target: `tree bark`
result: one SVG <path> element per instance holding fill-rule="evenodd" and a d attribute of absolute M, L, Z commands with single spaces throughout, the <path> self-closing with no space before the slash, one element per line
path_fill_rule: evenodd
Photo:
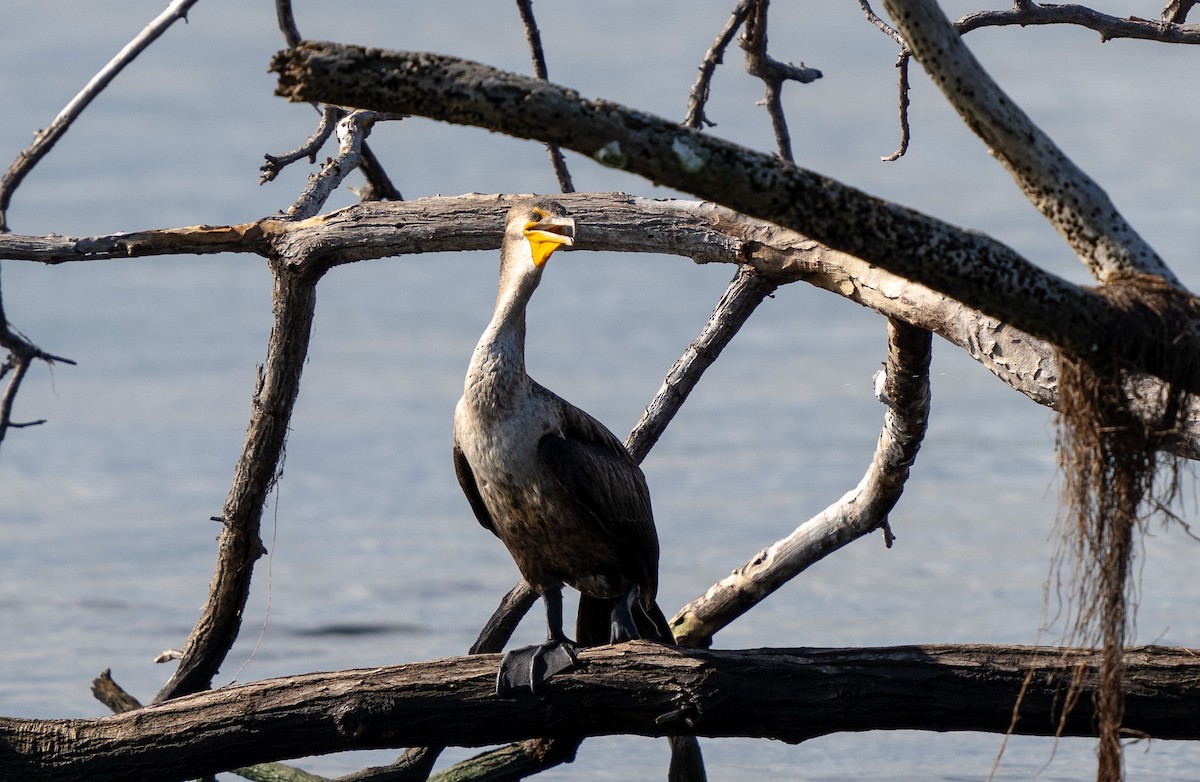
<path fill-rule="evenodd" d="M 635 642 L 581 651 L 579 668 L 555 677 L 554 685 L 539 696 L 500 698 L 493 692 L 498 655 L 477 655 L 383 668 L 351 670 L 274 679 L 187 696 L 122 714 L 95 719 L 47 720 L 0 718 L 0 778 L 140 782 L 189 778 L 264 761 L 350 750 L 428 744 L 481 746 L 539 737 L 571 739 L 586 735 L 627 734 L 658 736 L 683 733 L 708 737 L 753 736 L 796 742 L 839 731 L 911 729 L 941 731 L 965 730 L 1040 735 L 1093 736 L 1091 698 L 1099 660 L 1096 652 L 1013 646 L 913 646 L 860 649 L 794 649 L 703 651 Z M 1128 650 L 1126 728 L 1156 738 L 1200 740 L 1200 657 L 1195 650 L 1139 646 Z M 1075 708 L 1064 718 L 1060 708 L 1073 699 Z M 1082 697 L 1067 698 L 1074 684 Z"/>
<path fill-rule="evenodd" d="M 982 234 L 964 230 L 763 153 L 684 128 L 673 122 L 606 101 L 584 99 L 574 91 L 463 59 L 421 52 L 388 51 L 327 42 L 307 42 L 276 55 L 271 69 L 280 75 L 276 93 L 293 100 L 330 102 L 398 114 L 414 114 L 560 145 L 636 174 L 791 229 L 947 295 L 1077 355 L 1112 354 L 1145 371 L 1200 394 L 1200 363 L 1172 362 L 1165 357 L 1200 353 L 1200 333 L 1182 334 L 1172 344 L 1153 334 L 1132 331 L 1126 317 L 1100 296 L 1041 269 L 1004 244 Z"/>
<path fill-rule="evenodd" d="M 803 281 L 939 335 L 959 347 L 1004 382 L 1043 406 L 1057 405 L 1057 364 L 1050 345 L 1026 332 L 982 314 L 945 295 L 848 254 L 833 250 L 799 233 L 705 202 L 649 199 L 617 193 L 558 195 L 581 223 L 575 249 L 684 255 L 698 262 L 746 263 L 777 284 Z M 314 264 L 333 265 L 423 252 L 497 249 L 509 196 L 473 195 L 432 197 L 406 202 L 363 204 L 307 220 L 285 221 L 273 217 L 233 226 L 196 226 L 87 237 L 0 235 L 0 258 L 56 264 L 163 255 L 235 252 L 268 255 L 274 246 L 309 252 Z M 1185 426 L 1168 449 L 1189 459 L 1200 459 L 1200 411 L 1192 398 Z M 1159 413 L 1155 401 L 1162 382 L 1146 375 L 1131 376 L 1134 398 L 1146 400 L 1146 421 Z"/>
<path fill-rule="evenodd" d="M 966 124 L 1005 167 L 1028 199 L 1071 247 L 1097 280 L 1139 273 L 1159 275 L 1177 286 L 1181 283 L 1148 243 L 1130 226 L 1100 186 L 1078 167 L 1021 109 L 984 70 L 934 0 L 882 0 L 912 52 Z"/>
<path fill-rule="evenodd" d="M 266 551 L 259 537 L 262 509 L 279 473 L 291 415 L 296 401 L 314 316 L 317 278 L 295 275 L 281 259 L 274 262 L 274 324 L 268 343 L 267 356 L 253 397 L 251 418 L 220 521 L 222 526 L 218 541 L 218 560 L 205 606 L 189 637 L 176 671 L 156 696 L 155 703 L 207 689 L 237 637 L 243 610 L 249 594 L 254 562 Z"/>

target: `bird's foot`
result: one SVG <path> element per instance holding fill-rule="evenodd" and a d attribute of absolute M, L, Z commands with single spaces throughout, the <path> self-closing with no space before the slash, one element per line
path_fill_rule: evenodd
<path fill-rule="evenodd" d="M 614 606 L 611 616 L 610 631 L 610 643 L 614 644 L 637 639 L 641 636 L 633 616 L 633 604 L 639 594 L 635 586 Z"/>
<path fill-rule="evenodd" d="M 522 689 L 527 689 L 531 692 L 537 692 L 551 677 L 576 665 L 575 645 L 566 639 L 548 641 L 544 644 L 515 649 L 506 653 L 502 659 L 497 679 L 496 689 L 497 695 L 508 695 Z"/>
<path fill-rule="evenodd" d="M 631 617 L 626 622 L 614 616 L 610 628 L 610 643 L 615 644 L 638 639 L 642 636 L 641 635 Z"/>

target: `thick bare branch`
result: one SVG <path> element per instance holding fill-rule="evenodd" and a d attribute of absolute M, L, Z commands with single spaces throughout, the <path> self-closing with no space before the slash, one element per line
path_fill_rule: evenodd
<path fill-rule="evenodd" d="M 155 704 L 208 688 L 237 636 L 249 590 L 254 563 L 265 551 L 259 536 L 261 516 L 265 503 L 281 469 L 284 447 L 305 361 L 314 313 L 316 277 L 299 275 L 278 261 L 274 265 L 274 324 L 268 341 L 267 354 L 252 400 L 251 418 L 222 513 L 217 566 L 201 616 L 190 635 L 177 669 L 154 699 Z"/>
<path fill-rule="evenodd" d="M 1178 285 L 1178 280 L 1149 244 L 1123 218 L 1102 188 L 1074 163 L 1001 89 L 968 49 L 935 0 L 884 0 L 885 7 L 915 56 L 965 122 L 1003 164 L 1030 201 L 1057 230 L 1098 280 L 1141 273 L 1159 275 Z"/>
<path fill-rule="evenodd" d="M 101 719 L 43 720 L 0 718 L 0 777 L 48 782 L 178 780 L 291 755 L 298 745 L 311 754 L 448 741 L 461 746 L 482 746 L 542 736 L 571 737 L 619 733 L 658 736 L 684 729 L 701 736 L 760 736 L 795 742 L 838 731 L 882 729 L 974 730 L 1036 735 L 1093 735 L 1092 709 L 1086 696 L 1060 721 L 1063 688 L 1077 677 L 1085 694 L 1093 690 L 1098 658 L 1095 652 L 1027 647 L 965 646 L 917 646 L 868 649 L 701 651 L 637 642 L 582 651 L 579 668 L 556 676 L 554 684 L 538 698 L 500 698 L 493 693 L 497 655 L 477 655 L 393 667 L 312 674 L 264 681 L 207 692 Z M 1147 736 L 1179 739 L 1200 737 L 1194 717 L 1200 697 L 1200 656 L 1193 650 L 1145 646 L 1126 650 L 1129 666 L 1126 726 Z"/>
<path fill-rule="evenodd" d="M 1196 4 L 1197 0 L 1168 0 L 1161 14 L 1162 21 L 1173 24 L 1182 24 L 1186 22 L 1187 15 Z"/>
<path fill-rule="evenodd" d="M 931 352 L 930 333 L 899 321 L 888 320 L 889 347 L 887 361 L 877 381 L 877 396 L 887 407 L 884 423 L 870 466 L 859 485 L 821 513 L 798 527 L 792 534 L 760 551 L 755 557 L 680 610 L 670 622 L 676 638 L 688 646 L 710 646 L 713 635 L 812 564 L 845 545 L 887 524 L 887 515 L 898 500 L 925 433 L 929 411 L 929 364 Z"/>
<path fill-rule="evenodd" d="M 427 53 L 391 52 L 329 43 L 310 42 L 278 55 L 272 67 L 281 74 L 277 92 L 292 99 L 338 101 L 483 127 L 520 137 L 557 143 L 663 184 L 708 198 L 738 211 L 799 231 L 825 244 L 941 292 L 1006 323 L 1084 357 L 1103 351 L 1194 392 L 1200 392 L 1200 367 L 1163 360 L 1181 350 L 1191 356 L 1200 350 L 1200 332 L 1188 332 L 1165 344 L 1160 335 L 1131 331 L 1127 318 L 1102 297 L 1039 268 L 1002 243 L 984 235 L 963 230 L 783 161 L 606 101 L 584 99 L 570 90 L 460 59 Z"/>
<path fill-rule="evenodd" d="M 951 298 L 847 254 L 834 251 L 798 233 L 708 203 L 631 197 L 621 194 L 572 194 L 561 199 L 581 221 L 578 249 L 681 254 L 700 262 L 748 263 L 772 283 L 803 281 L 933 332 L 962 349 L 1007 384 L 1044 406 L 1056 406 L 1058 365 L 1048 343 L 990 317 L 981 315 Z M 0 258 L 61 263 L 180 253 L 243 252 L 266 255 L 274 242 L 308 254 L 314 267 L 360 260 L 434 251 L 493 250 L 499 246 L 501 220 L 510 200 L 506 196 L 466 196 L 429 198 L 403 203 L 360 205 L 305 221 L 290 222 L 272 218 L 236 226 L 198 226 L 83 238 L 0 235 Z M 1200 458 L 1200 412 L 1193 403 L 1187 426 L 1171 450 L 1192 459 Z M 1131 394 L 1151 405 L 1160 383 L 1142 375 L 1130 381 L 1143 390 Z M 456 231 L 438 230 L 451 223 Z"/>

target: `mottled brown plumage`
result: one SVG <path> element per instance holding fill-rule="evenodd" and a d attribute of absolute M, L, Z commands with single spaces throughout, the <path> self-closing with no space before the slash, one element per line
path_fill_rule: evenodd
<path fill-rule="evenodd" d="M 566 583 L 582 593 L 577 634 L 582 645 L 644 637 L 668 642 L 672 635 L 655 601 L 659 550 L 645 477 L 618 439 L 595 419 L 532 380 L 525 371 L 526 307 L 540 280 L 545 261 L 558 246 L 573 243 L 574 223 L 557 203 L 541 200 L 517 203 L 508 214 L 501 251 L 500 280 L 494 316 L 475 349 L 455 413 L 454 460 L 459 481 L 480 524 L 498 536 L 513 557 L 523 577 L 544 598 L 548 623 L 548 644 L 509 654 L 500 672 L 499 689 L 535 684 L 574 661 L 562 629 L 561 586 Z"/>

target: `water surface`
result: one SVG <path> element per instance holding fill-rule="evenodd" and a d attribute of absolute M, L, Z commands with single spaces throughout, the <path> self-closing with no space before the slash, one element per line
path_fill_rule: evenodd
<path fill-rule="evenodd" d="M 4 264 L 5 304 L 12 321 L 42 347 L 80 362 L 32 372 L 17 406 L 19 419 L 49 418 L 47 426 L 10 433 L 0 463 L 0 714 L 54 717 L 102 715 L 87 685 L 105 667 L 131 692 L 148 699 L 171 673 L 152 657 L 185 641 L 212 576 L 216 524 L 246 424 L 254 378 L 270 324 L 270 279 L 260 258 L 211 255 L 46 267 Z M 315 332 L 279 489 L 264 520 L 270 558 L 260 564 L 242 635 L 217 682 L 462 654 L 517 572 L 500 545 L 474 523 L 449 466 L 450 419 L 468 356 L 490 313 L 496 282 L 491 252 L 385 259 L 337 269 L 321 283 Z M 719 647 L 1054 641 L 1062 627 L 1042 628 L 1056 511 L 1053 419 L 943 342 L 935 344 L 933 420 L 906 494 L 892 516 L 895 548 L 872 535 L 818 564 L 717 637 Z M 669 613 L 856 484 L 867 465 L 883 414 L 870 383 L 886 352 L 883 320 L 827 293 L 790 285 L 765 303 L 706 378 L 645 463 L 663 544 L 661 601 Z M 295 147 L 314 127 L 313 111 L 272 98 L 268 59 L 280 45 L 269 6 L 207 0 L 104 94 L 18 192 L 8 217 L 15 232 L 79 234 L 251 220 L 288 207 L 308 172 L 296 166 L 267 187 L 256 185 L 261 156 Z M 775 4 L 770 36 L 775 55 L 823 69 L 824 80 L 786 91 L 798 162 L 875 193 L 994 235 L 1056 272 L 1083 281 L 1082 269 L 921 75 L 914 74 L 912 152 L 897 164 L 878 161 L 896 146 L 893 46 L 846 4 Z M 1120 41 L 1100 45 L 1091 32 L 1031 29 L 976 32 L 969 42 L 1016 99 L 1094 177 L 1188 283 L 1195 284 L 1197 64 L 1194 50 Z M 722 293 L 733 270 L 667 257 L 557 254 L 530 312 L 530 372 L 624 434 Z M 721 2 L 539 6 L 552 78 L 581 91 L 681 119 L 698 60 L 729 13 Z M 0 158 L 11 159 L 110 55 L 161 9 L 158 2 L 9 4 L 2 12 Z M 984 779 L 1002 743 L 992 735 L 905 732 L 835 735 L 796 746 L 749 740 L 704 741 L 711 779 Z M 299 26 L 307 37 L 450 52 L 520 71 L 529 68 L 516 12 L 504 3 L 297 3 Z M 473 129 L 409 120 L 378 128 L 371 141 L 407 198 L 436 193 L 555 191 L 542 148 Z M 1200 646 L 1194 627 L 1200 588 L 1190 574 L 1200 546 L 1178 530 L 1153 529 L 1142 551 L 1138 641 Z M 666 743 L 633 737 L 587 741 L 576 763 L 545 774 L 548 780 L 662 778 Z M 1091 741 L 1010 740 L 997 779 L 1077 780 L 1094 774 Z M 714 83 L 713 133 L 768 149 L 771 131 L 734 50 Z M 1197 779 L 1198 748 L 1174 741 L 1132 747 L 1126 761 L 1130 780 Z M 671 194 L 573 155 L 568 157 L 579 189 Z M 387 759 L 388 752 L 310 759 L 305 768 L 333 775 Z M 522 640 L 541 636 L 537 615 L 521 628 Z"/>

